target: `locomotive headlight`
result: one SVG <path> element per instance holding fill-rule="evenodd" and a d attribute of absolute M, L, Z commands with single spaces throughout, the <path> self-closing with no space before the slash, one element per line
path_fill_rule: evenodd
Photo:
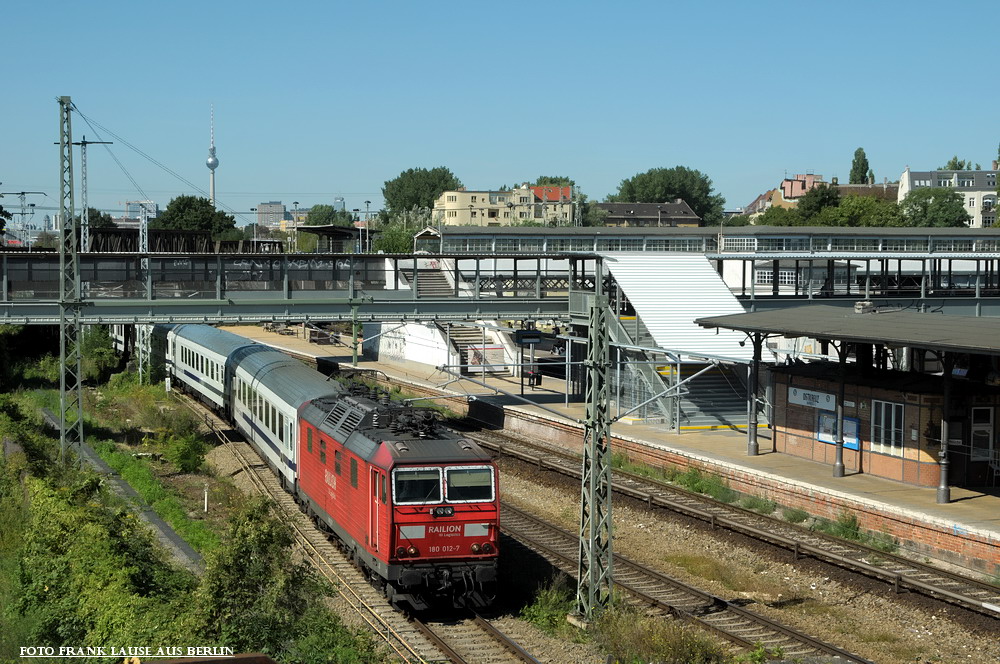
<path fill-rule="evenodd" d="M 405 548 L 401 546 L 396 549 L 396 555 L 399 559 L 400 558 L 404 557 L 407 553 L 406 548 Z"/>
<path fill-rule="evenodd" d="M 412 545 L 411 545 L 407 548 L 406 552 L 411 556 L 415 556 L 419 553 L 416 547 Z"/>
<path fill-rule="evenodd" d="M 450 506 L 440 506 L 432 509 L 433 516 L 438 517 L 445 517 L 454 515 L 454 508 Z"/>
<path fill-rule="evenodd" d="M 482 551 L 487 554 L 492 552 L 493 548 L 492 544 L 488 542 L 487 542 L 482 545 Z"/>
<path fill-rule="evenodd" d="M 481 549 L 480 545 L 478 543 L 474 543 L 471 545 L 471 549 L 472 553 L 476 554 L 480 553 Z"/>

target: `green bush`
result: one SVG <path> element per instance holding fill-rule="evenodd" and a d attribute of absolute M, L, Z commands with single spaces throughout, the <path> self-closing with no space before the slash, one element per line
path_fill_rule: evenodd
<path fill-rule="evenodd" d="M 533 603 L 523 608 L 521 614 L 523 618 L 548 634 L 553 635 L 560 631 L 563 626 L 569 626 L 565 618 L 576 609 L 576 603 L 575 592 L 568 578 L 564 575 L 560 574 L 551 581 L 546 587 L 540 587 Z"/>
<path fill-rule="evenodd" d="M 198 434 L 188 434 L 186 435 L 168 435 L 164 441 L 165 456 L 168 460 L 179 468 L 181 472 L 190 473 L 197 472 L 202 467 L 208 447 Z"/>
<path fill-rule="evenodd" d="M 774 501 L 764 498 L 753 496 L 746 496 L 740 500 L 739 504 L 744 508 L 766 515 L 772 514 L 778 507 Z"/>
<path fill-rule="evenodd" d="M 219 536 L 204 522 L 191 519 L 178 498 L 170 494 L 146 463 L 116 449 L 113 444 L 105 442 L 95 445 L 95 450 L 140 496 L 163 519 L 186 541 L 195 549 L 202 553 L 213 550 L 219 546 Z"/>
<path fill-rule="evenodd" d="M 809 514 L 803 510 L 796 508 L 787 508 L 782 511 L 782 517 L 788 522 L 797 524 L 803 522 L 809 518 Z"/>
<path fill-rule="evenodd" d="M 708 495 L 716 500 L 726 503 L 735 502 L 739 497 L 738 493 L 726 485 L 721 477 L 714 475 L 706 475 L 696 468 L 690 468 L 684 473 L 677 476 L 676 482 L 691 491 Z"/>

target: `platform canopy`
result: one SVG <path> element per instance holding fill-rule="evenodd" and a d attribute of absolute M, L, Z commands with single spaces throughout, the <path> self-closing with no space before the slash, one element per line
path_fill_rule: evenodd
<path fill-rule="evenodd" d="M 706 328 L 718 328 L 793 337 L 806 337 L 822 341 L 843 341 L 892 347 L 916 347 L 931 350 L 1000 356 L 1000 317 L 984 317 L 952 316 L 937 313 L 921 313 L 911 310 L 875 308 L 866 313 L 856 313 L 854 309 L 825 305 L 808 305 L 778 310 L 697 318 L 694 323 Z"/>

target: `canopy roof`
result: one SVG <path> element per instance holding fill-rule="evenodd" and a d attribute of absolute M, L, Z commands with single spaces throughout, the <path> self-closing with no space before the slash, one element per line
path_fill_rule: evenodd
<path fill-rule="evenodd" d="M 807 337 L 819 340 L 839 340 L 856 343 L 880 344 L 892 347 L 915 347 L 933 350 L 992 355 L 1000 355 L 1000 318 L 989 317 L 950 316 L 937 313 L 921 313 L 909 310 L 876 310 L 870 313 L 856 313 L 853 309 L 827 305 L 810 305 L 779 310 L 697 318 L 694 323 L 707 328 L 723 328 L 755 333 L 776 334 L 788 337 Z"/>

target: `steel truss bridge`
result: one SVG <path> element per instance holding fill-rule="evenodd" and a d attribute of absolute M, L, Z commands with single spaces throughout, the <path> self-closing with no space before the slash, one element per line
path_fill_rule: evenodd
<path fill-rule="evenodd" d="M 506 256 L 430 256 L 351 254 L 189 254 L 79 253 L 80 297 L 74 303 L 81 324 L 188 322 L 219 323 L 245 322 L 471 320 L 494 319 L 556 319 L 588 324 L 587 297 L 595 293 L 597 254 L 550 254 Z M 944 310 L 954 315 L 1000 315 L 1000 255 L 829 254 L 753 254 L 707 254 L 747 310 L 766 310 L 811 303 L 854 305 L 855 300 L 895 301 L 902 306 Z M 0 252 L 0 323 L 55 325 L 60 321 L 60 256 L 54 252 Z"/>

